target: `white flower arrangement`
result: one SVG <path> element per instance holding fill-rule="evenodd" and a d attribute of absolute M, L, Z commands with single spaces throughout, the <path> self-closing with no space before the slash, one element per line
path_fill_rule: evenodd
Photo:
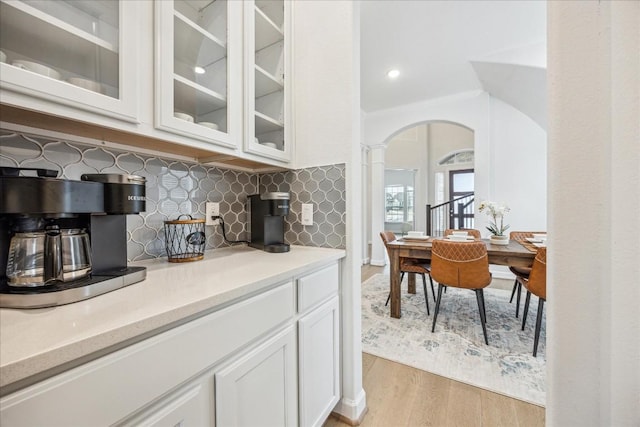
<path fill-rule="evenodd" d="M 479 206 L 479 211 L 481 212 L 486 211 L 486 213 L 492 220 L 487 228 L 490 232 L 492 234 L 496 236 L 504 236 L 505 231 L 509 228 L 509 225 L 504 225 L 504 215 L 511 210 L 507 205 L 489 201 L 482 201 Z"/>

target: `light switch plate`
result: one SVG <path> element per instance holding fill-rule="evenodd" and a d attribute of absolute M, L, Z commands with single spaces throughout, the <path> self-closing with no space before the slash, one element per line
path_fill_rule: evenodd
<path fill-rule="evenodd" d="M 313 225 L 313 204 L 302 204 L 302 210 L 301 221 L 302 225 Z"/>

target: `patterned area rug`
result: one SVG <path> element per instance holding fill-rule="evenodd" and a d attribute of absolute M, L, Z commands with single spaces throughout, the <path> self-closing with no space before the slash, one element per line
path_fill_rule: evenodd
<path fill-rule="evenodd" d="M 520 331 L 525 292 L 521 301 L 521 313 L 519 319 L 515 319 L 515 303 L 509 303 L 510 291 L 486 288 L 484 292 L 487 315 L 487 329 L 489 344 L 485 346 L 478 310 L 475 293 L 469 290 L 450 288 L 443 295 L 435 331 L 431 332 L 435 304 L 427 281 L 431 314 L 427 317 L 421 280 L 418 276 L 416 282 L 417 294 L 407 294 L 406 277 L 402 285 L 402 319 L 394 319 L 389 316 L 389 307 L 385 305 L 389 290 L 389 275 L 377 274 L 362 284 L 362 337 L 363 351 L 371 354 L 537 405 L 545 406 L 545 320 L 543 320 L 537 357 L 532 356 L 535 323 L 537 308 L 537 297 L 532 296 L 525 331 Z"/>

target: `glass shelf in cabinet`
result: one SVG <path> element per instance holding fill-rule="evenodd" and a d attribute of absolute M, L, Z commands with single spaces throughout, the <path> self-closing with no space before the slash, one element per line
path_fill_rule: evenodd
<path fill-rule="evenodd" d="M 197 117 L 227 107 L 227 102 L 226 97 L 205 88 L 179 76 L 175 76 L 174 83 L 174 105 L 176 110 L 185 112 L 193 115 Z"/>
<path fill-rule="evenodd" d="M 267 47 L 284 39 L 284 33 L 259 9 L 255 7 L 255 50 L 258 51 Z"/>
<path fill-rule="evenodd" d="M 256 7 L 266 16 L 270 19 L 277 28 L 282 28 L 284 20 L 284 1 L 264 0 L 256 0 L 255 3 Z"/>
<path fill-rule="evenodd" d="M 28 4 L 24 2 L 1 2 L 0 7 L 0 14 L 3 30 L 2 38 L 13 33 L 26 35 L 33 39 L 55 43 L 66 49 L 76 48 L 74 39 L 83 39 L 85 43 L 118 53 L 118 29 L 105 24 L 100 27 L 95 26 L 95 18 L 92 22 L 93 26 L 85 30 L 85 25 L 79 27 L 30 5 L 56 5 L 53 10 L 56 11 L 63 5 L 74 10 L 78 10 L 63 2 L 32 2 Z M 22 39 L 22 45 L 28 46 L 31 41 Z"/>
<path fill-rule="evenodd" d="M 174 60 L 200 66 L 205 67 L 218 61 L 226 57 L 227 53 L 226 46 L 223 44 L 212 35 L 198 30 L 176 15 L 174 21 Z"/>

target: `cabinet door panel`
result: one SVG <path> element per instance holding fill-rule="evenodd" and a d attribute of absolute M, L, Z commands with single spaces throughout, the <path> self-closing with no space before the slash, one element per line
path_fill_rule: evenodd
<path fill-rule="evenodd" d="M 213 373 L 208 373 L 186 386 L 181 387 L 167 396 L 150 405 L 146 409 L 114 425 L 118 427 L 179 427 L 214 426 L 214 402 Z"/>
<path fill-rule="evenodd" d="M 292 74 L 291 53 L 291 14 L 293 2 L 281 0 L 258 0 L 245 2 L 245 132 L 244 145 L 245 151 L 262 156 L 283 161 L 290 161 L 292 153 L 292 103 L 291 78 Z"/>
<path fill-rule="evenodd" d="M 299 361 L 300 383 L 300 426 L 321 426 L 337 403 L 340 397 L 339 364 L 339 309 L 338 296 L 337 296 L 299 320 Z"/>
<path fill-rule="evenodd" d="M 290 326 L 280 333 L 238 359 L 239 360 L 215 374 L 216 390 L 216 425 L 220 427 L 225 426 L 251 427 L 252 426 L 273 427 L 295 426 L 297 418 L 296 379 L 296 346 L 294 329 Z"/>
<path fill-rule="evenodd" d="M 155 34 L 157 44 L 155 65 L 156 83 L 155 126 L 162 130 L 228 147 L 236 147 L 242 133 L 242 97 L 241 42 L 242 2 L 223 0 L 208 2 L 197 2 L 185 0 L 155 2 L 156 25 Z"/>
<path fill-rule="evenodd" d="M 3 102 L 17 106 L 34 107 L 48 113 L 61 113 L 50 105 L 33 101 L 39 99 L 132 122 L 139 122 L 137 85 L 138 73 L 137 30 L 139 11 L 139 3 L 134 1 L 114 1 L 40 2 L 24 0 L 0 3 L 0 48 L 7 57 L 7 62 L 0 64 Z"/>

